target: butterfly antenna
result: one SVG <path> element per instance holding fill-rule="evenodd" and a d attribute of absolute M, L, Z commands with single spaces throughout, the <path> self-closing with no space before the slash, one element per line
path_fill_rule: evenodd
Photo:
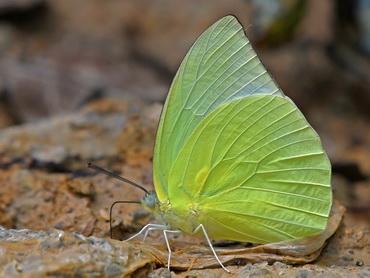
<path fill-rule="evenodd" d="M 143 187 L 142 186 L 131 181 L 118 175 L 108 171 L 90 162 L 88 162 L 88 167 L 112 177 L 117 179 L 134 186 L 141 189 L 142 190 L 146 193 L 148 193 L 148 190 L 147 190 Z M 119 203 L 136 203 L 141 204 L 141 202 L 139 201 L 114 201 L 110 208 L 110 217 L 109 221 L 110 225 L 110 236 L 112 240 L 113 238 L 112 218 L 112 216 L 113 206 Z"/>
<path fill-rule="evenodd" d="M 88 162 L 88 167 L 112 177 L 117 179 L 134 186 L 141 189 L 142 190 L 146 193 L 149 191 L 142 186 L 129 180 L 118 175 L 108 171 L 90 162 Z"/>
<path fill-rule="evenodd" d="M 112 215 L 113 207 L 115 204 L 122 203 L 136 203 L 141 204 L 141 202 L 139 201 L 116 201 L 111 205 L 110 210 L 110 235 L 111 239 L 113 239 L 113 235 L 112 220 Z"/>

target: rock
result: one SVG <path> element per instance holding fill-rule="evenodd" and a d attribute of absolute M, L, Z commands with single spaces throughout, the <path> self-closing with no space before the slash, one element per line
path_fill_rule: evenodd
<path fill-rule="evenodd" d="M 12 230 L 0 229 L 0 276 L 5 277 L 12 277 L 18 275 L 32 277 L 52 277 L 61 275 L 70 276 L 86 275 L 91 276 L 128 277 L 170 277 L 170 273 L 167 268 L 158 268 L 166 259 L 166 253 L 165 246 L 124 242 L 93 237 L 85 237 L 79 234 L 53 229 L 47 229 L 43 231 L 21 230 Z M 370 274 L 369 266 L 365 266 L 363 261 L 357 260 L 354 266 L 347 266 L 354 260 L 345 260 L 347 265 L 332 267 L 326 267 L 315 265 L 281 267 L 281 263 L 276 262 L 272 265 L 265 263 L 248 264 L 244 266 L 227 266 L 232 273 L 232 277 L 261 276 L 267 275 L 272 276 L 282 275 L 290 277 L 319 277 L 323 275 L 327 277 L 350 276 L 356 275 L 365 277 Z M 202 276 L 207 277 L 223 277 L 226 273 L 221 269 L 195 269 L 184 272 L 177 272 L 176 277 Z M 182 263 L 192 265 L 200 257 L 195 253 L 189 254 L 194 260 L 184 260 L 188 254 L 180 252 L 176 256 L 182 256 Z M 249 258 L 253 260 L 258 258 L 258 253 Z M 203 252 L 199 248 L 196 252 Z"/>
<path fill-rule="evenodd" d="M 42 231 L 20 230 L 5 230 L 0 230 L 1 262 L 0 276 L 5 277 L 10 277 L 18 275 L 33 277 L 46 277 L 63 275 L 70 276 L 103 276 L 114 277 L 135 275 L 138 271 L 142 274 L 149 274 L 152 269 L 145 266 L 151 261 L 155 264 L 156 260 L 153 255 L 131 244 L 92 237 L 87 238 L 76 233 L 70 233 L 52 229 Z"/>
<path fill-rule="evenodd" d="M 124 171 L 124 176 L 146 185 L 151 185 L 151 159 L 156 123 L 152 114 L 156 110 L 160 110 L 161 106 L 155 105 L 145 108 L 140 101 L 132 99 L 129 106 L 127 101 L 120 101 L 107 99 L 92 104 L 84 109 L 79 113 L 58 117 L 45 121 L 28 125 L 9 128 L 0 131 L 0 196 L 1 210 L 0 225 L 10 228 L 14 227 L 18 228 L 41 229 L 48 227 L 57 227 L 66 231 L 75 231 L 87 236 L 94 235 L 104 236 L 109 234 L 109 226 L 105 215 L 113 201 L 123 199 L 140 199 L 141 193 L 115 180 L 110 180 L 105 177 L 97 176 L 95 172 L 87 170 L 87 162 L 102 160 L 106 165 L 110 163 L 111 170 Z M 137 123 L 133 120 L 140 110 L 143 114 L 143 122 L 139 125 L 146 131 L 140 135 L 139 141 L 136 133 L 131 135 L 129 131 Z M 127 163 L 123 168 L 119 158 L 126 159 L 127 144 L 132 147 L 130 154 L 138 162 L 132 163 Z M 135 207 L 129 208 L 125 207 L 124 218 L 126 223 L 130 218 L 129 211 L 134 211 Z M 115 210 L 114 218 L 119 219 Z"/>

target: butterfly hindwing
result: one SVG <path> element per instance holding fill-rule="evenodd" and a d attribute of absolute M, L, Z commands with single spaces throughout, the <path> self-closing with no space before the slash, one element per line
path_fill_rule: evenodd
<path fill-rule="evenodd" d="M 331 206 L 330 163 L 323 149 L 318 136 L 295 105 L 287 98 L 268 95 L 256 95 L 233 100 L 222 105 L 206 116 L 202 122 L 197 126 L 184 145 L 177 158 L 170 173 L 168 194 L 175 212 L 184 216 L 189 207 L 199 212 L 199 221 L 204 224 L 210 237 L 262 243 L 273 242 L 315 234 L 325 228 Z"/>

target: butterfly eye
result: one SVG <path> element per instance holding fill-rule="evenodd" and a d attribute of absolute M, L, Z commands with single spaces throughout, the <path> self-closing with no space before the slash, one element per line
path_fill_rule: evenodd
<path fill-rule="evenodd" d="M 155 191 L 150 191 L 152 192 L 149 192 L 141 199 L 144 204 L 145 202 L 145 204 L 148 208 L 153 209 L 158 202 L 158 199 L 156 194 Z"/>

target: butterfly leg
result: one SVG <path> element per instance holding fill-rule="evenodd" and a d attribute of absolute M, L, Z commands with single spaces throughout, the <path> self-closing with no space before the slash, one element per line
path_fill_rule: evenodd
<path fill-rule="evenodd" d="M 170 270 L 170 260 L 172 251 L 171 250 L 167 236 L 167 233 L 179 234 L 184 233 L 180 230 L 163 230 L 163 232 L 165 239 L 168 250 L 168 265 L 167 263 L 168 267 L 168 270 Z"/>
<path fill-rule="evenodd" d="M 145 232 L 144 241 L 147 235 L 148 231 L 149 230 L 155 230 L 153 229 L 163 230 L 167 228 L 167 226 L 166 225 L 152 224 L 147 224 L 136 234 L 129 238 L 125 240 L 124 241 L 124 242 L 129 241 L 135 238 L 141 234 Z"/>
<path fill-rule="evenodd" d="M 213 247 L 206 231 L 202 223 L 194 230 L 194 234 L 198 232 L 201 228 L 203 232 L 207 241 L 207 242 L 211 249 L 214 255 L 214 256 L 220 265 L 226 272 L 230 273 L 230 272 L 222 263 L 219 259 Z"/>
<path fill-rule="evenodd" d="M 146 231 L 145 233 L 142 241 L 145 242 L 146 239 L 150 231 L 159 230 L 164 230 L 162 229 L 167 228 L 167 227 L 163 225 L 159 225 L 155 227 L 149 227 Z"/>

